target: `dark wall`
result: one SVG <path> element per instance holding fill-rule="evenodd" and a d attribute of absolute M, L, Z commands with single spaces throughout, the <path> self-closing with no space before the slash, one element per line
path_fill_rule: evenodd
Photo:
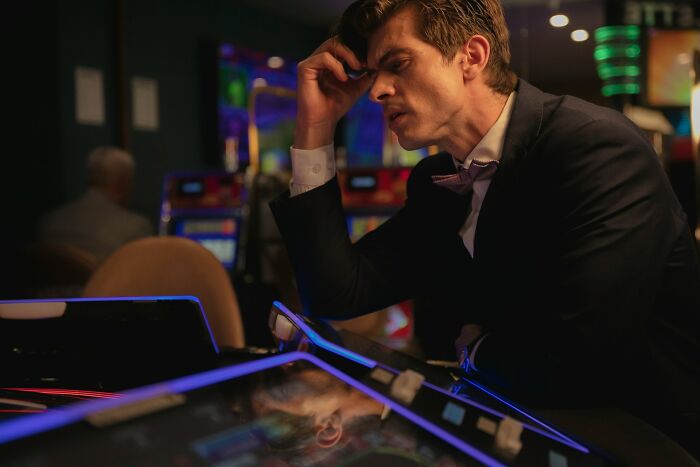
<path fill-rule="evenodd" d="M 511 65 L 514 71 L 521 77 L 546 92 L 554 94 L 569 94 L 602 105 L 608 104 L 600 92 L 601 82 L 597 75 L 595 62 L 593 56 L 595 45 L 593 34 L 594 29 L 604 25 L 605 19 L 603 4 L 598 0 L 583 0 L 579 2 L 566 3 L 560 11 L 570 16 L 571 22 L 567 27 L 559 29 L 550 26 L 548 20 L 552 13 L 548 3 L 522 5 L 515 2 L 504 10 L 510 33 L 510 42 L 512 57 Z M 586 42 L 574 43 L 569 37 L 571 30 L 579 28 L 587 29 L 591 36 Z"/>
<path fill-rule="evenodd" d="M 186 1 L 158 0 L 146 2 L 131 0 L 125 3 L 126 61 L 127 76 L 143 76 L 158 79 L 160 95 L 160 130 L 156 132 L 130 130 L 132 149 L 139 164 L 138 181 L 136 193 L 136 206 L 152 216 L 158 212 L 159 194 L 155 188 L 160 186 L 163 174 L 168 170 L 196 168 L 217 158 L 202 153 L 204 129 L 202 125 L 211 116 L 202 115 L 201 91 L 202 60 L 200 56 L 203 45 L 222 40 L 298 60 L 310 53 L 326 35 L 325 31 L 316 29 L 245 6 L 236 1 Z"/>
<path fill-rule="evenodd" d="M 85 186 L 84 161 L 89 151 L 97 145 L 118 144 L 116 11 L 120 5 L 123 12 L 125 98 L 129 147 L 138 162 L 133 208 L 147 215 L 156 224 L 158 214 L 163 173 L 175 169 L 196 169 L 205 166 L 202 150 L 201 72 L 201 44 L 224 40 L 297 60 L 309 53 L 326 36 L 326 31 L 275 16 L 233 0 L 186 1 L 182 0 L 73 0 L 66 2 L 36 0 L 17 4 L 10 26 L 3 31 L 5 46 L 11 49 L 12 95 L 7 111 L 13 121 L 5 136 L 7 152 L 3 161 L 3 211 L 13 213 L 2 229 L 23 242 L 31 240 L 35 233 L 37 220 L 46 211 L 79 195 Z M 106 124 L 98 126 L 78 124 L 75 118 L 75 70 L 77 66 L 97 68 L 104 73 Z M 157 131 L 133 130 L 130 111 L 131 78 L 135 76 L 151 78 L 158 82 L 160 126 Z"/>
<path fill-rule="evenodd" d="M 19 245 L 32 238 L 36 227 L 36 213 L 43 209 L 49 199 L 62 191 L 61 162 L 58 154 L 61 138 L 58 125 L 59 105 L 58 75 L 57 10 L 54 2 L 20 2 L 3 13 L 3 26 L 0 30 L 1 37 L 3 78 L 7 80 L 3 87 L 2 98 L 3 123 L 0 127 L 1 154 L 0 177 L 0 273 L 0 296 L 6 296 L 5 291 L 14 289 L 16 272 L 14 267 Z"/>
<path fill-rule="evenodd" d="M 114 7 L 112 1 L 72 0 L 68 2 L 58 2 L 57 12 L 58 52 L 58 86 L 59 112 L 57 124 L 61 135 L 61 142 L 57 156 L 61 162 L 60 178 L 62 182 L 62 191 L 50 200 L 52 205 L 60 204 L 79 195 L 83 191 L 85 184 L 84 162 L 87 155 L 94 146 L 109 144 L 116 145 L 117 141 L 115 107 L 116 103 L 115 88 L 115 74 Z M 105 124 L 101 126 L 78 124 L 75 117 L 75 70 L 77 66 L 96 68 L 102 70 L 105 100 Z"/>

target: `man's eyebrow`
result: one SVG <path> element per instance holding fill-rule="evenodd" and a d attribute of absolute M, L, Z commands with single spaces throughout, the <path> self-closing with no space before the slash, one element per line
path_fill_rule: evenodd
<path fill-rule="evenodd" d="M 377 64 L 378 68 L 383 66 L 391 57 L 397 54 L 406 53 L 410 53 L 412 49 L 406 48 L 393 48 L 395 49 L 390 49 L 382 55 Z M 367 70 L 370 72 L 376 71 L 376 70 L 368 67 Z"/>

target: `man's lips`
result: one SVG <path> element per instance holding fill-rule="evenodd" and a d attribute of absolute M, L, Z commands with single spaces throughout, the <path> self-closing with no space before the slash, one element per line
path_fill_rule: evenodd
<path fill-rule="evenodd" d="M 385 118 L 388 123 L 392 123 L 393 122 L 398 118 L 406 114 L 406 112 L 398 111 L 391 111 L 385 113 Z"/>

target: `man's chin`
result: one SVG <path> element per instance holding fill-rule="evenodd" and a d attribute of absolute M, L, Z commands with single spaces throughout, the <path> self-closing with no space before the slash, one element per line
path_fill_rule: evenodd
<path fill-rule="evenodd" d="M 409 138 L 398 136 L 398 142 L 401 147 L 405 150 L 411 151 L 415 150 L 420 149 L 428 145 L 421 141 L 420 142 Z"/>

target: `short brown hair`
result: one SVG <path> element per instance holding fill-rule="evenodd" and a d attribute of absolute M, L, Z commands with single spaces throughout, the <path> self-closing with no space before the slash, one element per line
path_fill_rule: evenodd
<path fill-rule="evenodd" d="M 491 46 L 491 54 L 486 69 L 488 75 L 487 82 L 490 87 L 499 93 L 508 94 L 515 88 L 516 76 L 510 69 L 509 33 L 506 25 L 500 0 L 356 0 L 345 11 L 334 32 L 362 60 L 366 60 L 368 38 L 392 16 L 401 9 L 413 5 L 417 10 L 417 27 L 423 40 L 437 48 L 448 61 L 452 60 L 460 47 L 472 36 L 478 34 L 484 36 Z"/>

